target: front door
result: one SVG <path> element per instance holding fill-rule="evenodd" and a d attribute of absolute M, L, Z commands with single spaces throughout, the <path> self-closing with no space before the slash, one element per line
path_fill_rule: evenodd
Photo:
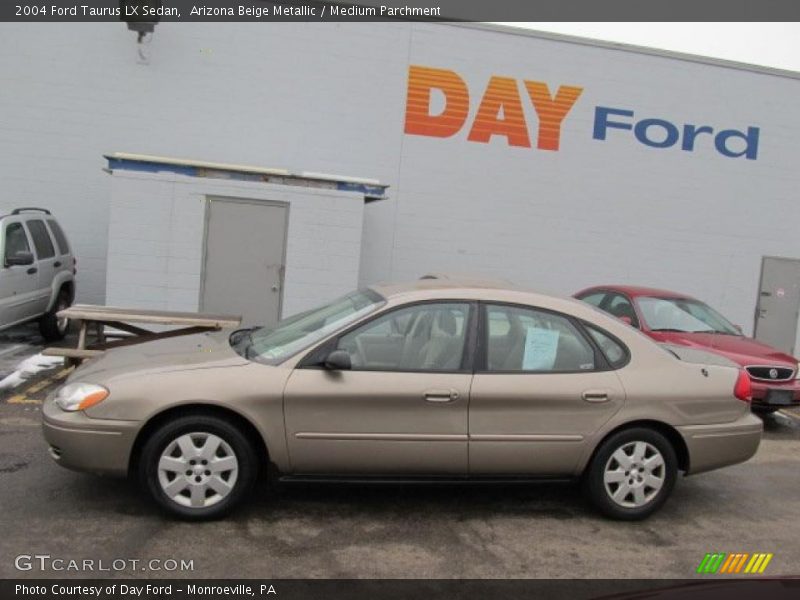
<path fill-rule="evenodd" d="M 589 341 L 587 335 L 604 336 L 599 330 L 585 335 L 565 316 L 550 312 L 508 305 L 485 305 L 481 360 L 474 377 L 471 394 L 469 438 L 470 475 L 514 475 L 559 476 L 571 475 L 591 436 L 621 408 L 626 396 L 617 376 Z M 626 358 L 623 349 L 617 348 L 618 359 Z M 603 343 L 615 343 L 608 337 Z"/>
<path fill-rule="evenodd" d="M 56 258 L 56 253 L 54 245 L 44 221 L 40 219 L 30 219 L 25 222 L 36 253 L 37 283 L 37 292 L 35 306 L 35 313 L 44 313 L 47 309 L 53 294 L 52 286 L 55 275 L 61 264 Z"/>
<path fill-rule="evenodd" d="M 37 315 L 38 283 L 38 269 L 33 259 L 33 250 L 25 228 L 21 222 L 11 222 L 6 224 L 3 232 L 2 253 L 2 262 L 0 274 L 0 327 L 7 326 Z M 8 257 L 15 256 L 27 253 L 31 258 L 31 263 L 24 265 L 9 265 L 7 261 Z"/>
<path fill-rule="evenodd" d="M 755 321 L 755 338 L 771 346 L 794 355 L 800 307 L 800 259 L 793 259 L 773 257 L 763 257 L 762 267 Z"/>
<path fill-rule="evenodd" d="M 288 206 L 257 200 L 245 200 L 211 197 L 208 207 L 203 280 L 200 307 L 205 312 L 241 315 L 243 325 L 273 325 L 279 320 L 282 294 Z"/>
<path fill-rule="evenodd" d="M 415 476 L 438 475 L 466 476 L 467 472 L 467 444 L 468 408 L 472 375 L 467 340 L 472 329 L 471 305 L 463 302 L 437 302 L 418 304 L 388 311 L 326 344 L 325 352 L 340 349 L 350 353 L 352 370 L 330 371 L 315 364 L 294 370 L 286 386 L 284 400 L 287 440 L 293 472 L 297 474 Z"/>

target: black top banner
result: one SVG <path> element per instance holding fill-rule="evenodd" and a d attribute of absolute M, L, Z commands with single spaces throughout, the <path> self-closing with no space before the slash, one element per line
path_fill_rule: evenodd
<path fill-rule="evenodd" d="M 689 21 L 693 22 L 746 21 L 800 21 L 800 2 L 796 0 L 690 0 L 490 0 L 362 0 L 358 3 L 290 0 L 282 2 L 258 0 L 6 0 L 0 4 L 0 21 L 57 22 L 127 21 L 142 22 L 175 21 L 199 22 L 228 21 L 273 22 L 289 21 L 328 22 L 399 20 L 470 21 L 485 22 L 562 21 Z"/>

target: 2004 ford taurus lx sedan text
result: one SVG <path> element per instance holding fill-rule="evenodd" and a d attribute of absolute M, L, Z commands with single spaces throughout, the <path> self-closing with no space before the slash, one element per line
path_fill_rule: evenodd
<path fill-rule="evenodd" d="M 696 473 L 747 460 L 758 450 L 762 424 L 749 410 L 749 378 L 734 367 L 683 361 L 626 324 L 582 302 L 471 282 L 423 280 L 409 284 L 373 286 L 280 322 L 276 327 L 196 335 L 111 350 L 83 364 L 44 405 L 44 433 L 56 461 L 66 467 L 102 473 L 137 476 L 159 505 L 185 518 L 208 518 L 224 514 L 248 494 L 261 468 L 270 463 L 284 480 L 376 479 L 380 480 L 580 478 L 590 499 L 604 514 L 621 519 L 645 518 L 663 504 L 672 490 L 678 472 Z"/>

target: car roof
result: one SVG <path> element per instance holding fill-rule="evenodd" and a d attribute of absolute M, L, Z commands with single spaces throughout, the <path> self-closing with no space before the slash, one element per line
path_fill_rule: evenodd
<path fill-rule="evenodd" d="M 690 295 L 663 289 L 640 286 L 622 285 L 599 285 L 576 292 L 576 296 L 597 291 L 616 291 L 628 295 L 629 297 L 650 296 L 665 298 L 693 298 Z"/>
<path fill-rule="evenodd" d="M 553 308 L 569 305 L 579 312 L 583 312 L 588 307 L 585 303 L 570 297 L 528 290 L 505 281 L 467 277 L 450 277 L 431 279 L 425 278 L 408 282 L 377 283 L 368 287 L 388 300 L 430 300 L 441 299 L 482 300 L 530 305 L 538 305 L 544 308 Z"/>

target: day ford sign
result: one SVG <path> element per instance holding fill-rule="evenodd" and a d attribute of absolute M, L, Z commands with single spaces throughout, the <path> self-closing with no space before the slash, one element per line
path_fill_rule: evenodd
<path fill-rule="evenodd" d="M 464 79 L 453 70 L 411 65 L 408 74 L 405 133 L 415 135 L 446 138 L 468 128 L 467 140 L 487 144 L 493 136 L 505 137 L 508 145 L 554 151 L 560 148 L 562 125 L 583 93 L 583 87 L 560 84 L 553 94 L 548 83 L 523 79 L 520 86 L 515 78 L 492 75 L 481 96 L 472 123 L 468 123 L 471 104 L 470 90 Z M 639 114 L 627 107 L 595 106 L 592 139 L 601 141 L 626 136 L 647 147 L 659 149 L 672 148 L 688 152 L 713 150 L 728 158 L 757 159 L 760 129 L 751 125 L 743 129 L 719 129 L 709 124 L 676 123 L 668 119 Z M 530 102 L 539 120 L 536 135 L 531 137 L 522 102 Z M 432 104 L 434 89 L 444 97 L 444 106 L 436 111 Z"/>

